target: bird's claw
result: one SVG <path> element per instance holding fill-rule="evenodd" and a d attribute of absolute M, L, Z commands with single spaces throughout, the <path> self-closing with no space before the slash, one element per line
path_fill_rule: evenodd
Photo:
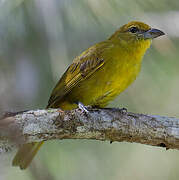
<path fill-rule="evenodd" d="M 121 113 L 126 113 L 127 111 L 127 109 L 126 108 L 122 108 L 120 109 Z"/>
<path fill-rule="evenodd" d="M 88 113 L 89 112 L 83 103 L 79 102 L 78 103 L 78 108 L 83 112 Z"/>

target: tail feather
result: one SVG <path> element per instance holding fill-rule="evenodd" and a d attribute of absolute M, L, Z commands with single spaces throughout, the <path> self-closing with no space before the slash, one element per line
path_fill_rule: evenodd
<path fill-rule="evenodd" d="M 43 142 L 38 142 L 26 144 L 21 147 L 18 151 L 16 155 L 13 160 L 12 165 L 14 166 L 18 166 L 22 169 L 26 169 L 31 162 L 41 146 L 44 142 L 42 141 Z"/>

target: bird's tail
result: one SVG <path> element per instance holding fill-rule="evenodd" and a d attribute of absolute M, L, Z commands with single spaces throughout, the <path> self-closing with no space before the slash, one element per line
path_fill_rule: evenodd
<path fill-rule="evenodd" d="M 44 142 L 42 141 L 43 142 L 38 142 L 26 144 L 21 147 L 18 151 L 16 155 L 13 160 L 12 165 L 14 166 L 18 166 L 22 169 L 26 169 L 29 165 L 38 151 L 41 146 Z"/>

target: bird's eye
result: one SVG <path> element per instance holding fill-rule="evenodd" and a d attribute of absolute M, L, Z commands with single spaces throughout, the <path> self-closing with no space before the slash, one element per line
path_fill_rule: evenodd
<path fill-rule="evenodd" d="M 140 30 L 136 27 L 131 27 L 130 29 L 129 27 L 129 30 L 131 33 L 135 33 Z"/>

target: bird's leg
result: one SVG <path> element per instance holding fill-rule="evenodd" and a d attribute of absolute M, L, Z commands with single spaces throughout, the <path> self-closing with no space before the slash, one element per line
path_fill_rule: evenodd
<path fill-rule="evenodd" d="M 79 102 L 78 103 L 78 107 L 81 111 L 82 109 L 82 112 L 88 113 L 89 112 L 83 103 Z"/>

